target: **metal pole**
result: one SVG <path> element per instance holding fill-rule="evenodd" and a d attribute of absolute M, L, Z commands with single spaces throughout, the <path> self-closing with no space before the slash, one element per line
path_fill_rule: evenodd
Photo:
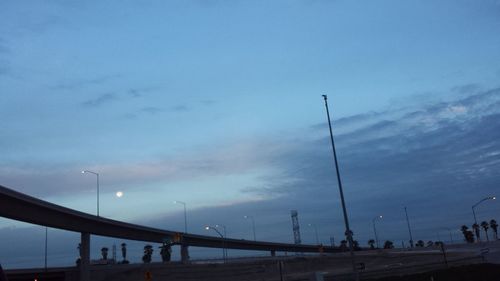
<path fill-rule="evenodd" d="M 184 208 L 184 215 L 185 229 L 185 233 L 187 233 L 187 214 L 186 205 L 185 203 L 183 204 Z"/>
<path fill-rule="evenodd" d="M 472 210 L 474 218 L 475 224 L 477 224 L 477 220 L 474 207 L 476 206 L 472 206 Z"/>
<path fill-rule="evenodd" d="M 477 220 L 475 212 L 475 207 L 476 207 L 483 202 L 487 200 L 496 200 L 496 197 L 494 196 L 491 196 L 484 198 L 477 203 L 472 206 L 473 216 L 474 214 L 474 220 L 477 225 Z"/>
<path fill-rule="evenodd" d="M 98 189 L 100 189 L 99 184 L 99 173 L 93 172 L 94 171 L 85 170 L 81 172 L 84 173 L 90 173 L 96 175 L 97 185 L 97 215 L 99 218 L 99 194 L 100 190 Z"/>
<path fill-rule="evenodd" d="M 47 258 L 48 242 L 48 227 L 45 227 L 45 258 L 44 263 L 45 271 L 47 271 Z"/>
<path fill-rule="evenodd" d="M 315 230 L 316 242 L 318 246 L 320 244 L 319 241 L 317 227 L 318 226 L 314 225 Z"/>
<path fill-rule="evenodd" d="M 375 218 L 372 220 L 374 233 L 376 242 L 377 248 L 381 248 L 379 246 L 379 241 L 376 229 L 375 220 L 377 219 Z"/>
<path fill-rule="evenodd" d="M 227 234 L 226 233 L 226 229 L 225 225 L 222 225 L 223 229 L 224 237 L 224 259 L 226 263 L 227 259 L 227 254 L 226 241 Z"/>
<path fill-rule="evenodd" d="M 99 175 L 100 174 L 96 173 L 97 177 L 97 214 L 98 218 L 100 216 L 99 211 L 99 195 L 100 191 L 99 182 Z"/>
<path fill-rule="evenodd" d="M 407 223 L 410 239 L 410 245 L 412 249 L 414 246 L 414 241 L 413 241 L 411 229 L 409 220 L 407 211 L 407 207 L 406 206 L 404 207 Z"/>
<path fill-rule="evenodd" d="M 330 136 L 332 148 L 333 156 L 335 164 L 336 171 L 339 190 L 342 207 L 344 220 L 346 231 L 345 235 L 347 236 L 352 264 L 353 272 L 355 280 L 359 280 L 358 272 L 357 271 L 354 253 L 353 246 L 352 233 L 349 226 L 348 218 L 347 213 L 342 186 L 341 178 L 339 168 L 334 141 L 330 116 L 327 99 L 327 95 L 322 95 L 324 99 L 327 116 L 329 127 Z"/>
<path fill-rule="evenodd" d="M 256 236 L 255 225 L 255 221 L 253 215 L 252 218 L 252 223 L 253 233 L 254 241 L 256 241 Z"/>

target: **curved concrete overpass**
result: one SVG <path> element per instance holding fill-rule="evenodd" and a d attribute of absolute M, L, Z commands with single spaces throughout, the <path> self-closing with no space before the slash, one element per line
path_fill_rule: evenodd
<path fill-rule="evenodd" d="M 118 221 L 92 215 L 64 207 L 29 196 L 0 185 L 0 216 L 11 219 L 39 225 L 83 233 L 126 239 L 161 243 L 167 239 L 171 239 L 175 243 L 185 247 L 190 246 L 217 248 L 270 251 L 273 253 L 277 251 L 294 252 L 319 252 L 319 245 L 300 245 L 285 243 L 279 243 L 259 241 L 252 241 L 240 239 L 224 239 L 215 237 L 184 233 L 154 228 Z M 338 248 L 324 246 L 323 252 L 339 252 Z"/>

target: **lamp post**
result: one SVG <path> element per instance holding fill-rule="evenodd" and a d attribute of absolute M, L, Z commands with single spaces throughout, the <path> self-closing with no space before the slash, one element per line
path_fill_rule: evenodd
<path fill-rule="evenodd" d="M 175 202 L 174 200 L 174 204 L 182 204 L 184 209 L 184 219 L 185 229 L 185 233 L 187 233 L 187 217 L 186 204 L 185 202 L 176 200 Z"/>
<path fill-rule="evenodd" d="M 320 244 L 319 241 L 318 233 L 316 224 L 313 224 L 309 223 L 308 226 L 310 226 L 314 227 L 316 240 L 316 244 L 318 245 Z"/>
<path fill-rule="evenodd" d="M 217 229 L 219 226 L 220 225 L 217 225 L 213 226 L 205 226 L 205 229 L 208 230 L 212 229 L 213 230 L 222 238 L 223 250 L 223 260 L 225 264 L 227 257 L 225 245 L 225 241 L 226 229 L 224 225 L 222 225 L 224 234 L 223 234 Z"/>
<path fill-rule="evenodd" d="M 89 173 L 96 175 L 97 181 L 97 215 L 99 218 L 99 173 L 87 170 L 83 170 L 82 173 L 82 174 Z"/>
<path fill-rule="evenodd" d="M 48 243 L 48 228 L 46 225 L 45 230 L 45 249 L 44 266 L 46 272 L 47 270 L 47 259 Z"/>
<path fill-rule="evenodd" d="M 255 221 L 253 216 L 249 216 L 245 215 L 244 218 L 246 219 L 250 218 L 252 220 L 252 224 L 253 236 L 255 242 L 256 240 L 256 236 L 255 225 Z"/>
<path fill-rule="evenodd" d="M 448 230 L 450 238 L 450 244 L 453 244 L 453 237 L 451 228 L 445 228 Z"/>
<path fill-rule="evenodd" d="M 472 210 L 474 218 L 475 223 L 477 224 L 477 220 L 475 212 L 475 208 L 480 204 L 485 201 L 490 200 L 494 200 L 497 198 L 494 196 L 491 196 L 487 197 L 481 200 L 477 203 L 472 206 Z"/>
<path fill-rule="evenodd" d="M 379 248 L 379 241 L 376 229 L 376 225 L 375 223 L 378 219 L 382 219 L 383 217 L 384 216 L 380 215 L 378 216 L 377 216 L 372 220 L 374 233 L 376 242 L 377 248 Z"/>
<path fill-rule="evenodd" d="M 327 95 L 322 95 L 325 105 L 326 111 L 329 127 L 330 137 L 333 155 L 335 165 L 338 184 L 344 220 L 346 230 L 345 232 L 349 245 L 350 254 L 352 263 L 353 273 L 355 280 L 359 280 L 359 278 L 355 260 L 353 246 L 352 231 L 350 230 L 347 212 L 346 206 L 343 193 L 342 185 L 339 168 L 336 152 L 331 123 L 328 105 L 327 100 Z"/>

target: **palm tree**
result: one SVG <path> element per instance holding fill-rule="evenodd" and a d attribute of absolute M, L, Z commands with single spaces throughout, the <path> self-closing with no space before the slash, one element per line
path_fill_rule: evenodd
<path fill-rule="evenodd" d="M 383 247 L 385 248 L 383 249 L 390 249 L 394 248 L 393 242 L 388 240 L 386 241 L 385 242 Z"/>
<path fill-rule="evenodd" d="M 347 242 L 346 240 L 342 240 L 340 243 L 340 244 L 339 248 L 343 251 L 347 251 L 348 247 L 347 246 Z"/>
<path fill-rule="evenodd" d="M 477 240 L 479 243 L 480 239 L 480 228 L 478 224 L 476 223 L 475 222 L 472 226 L 472 228 L 474 231 L 476 235 Z"/>
<path fill-rule="evenodd" d="M 369 241 L 368 239 L 368 244 L 370 247 L 370 249 L 375 249 L 374 243 L 375 245 L 375 240 L 374 239 L 370 239 Z"/>
<path fill-rule="evenodd" d="M 494 233 L 495 239 L 495 240 L 498 239 L 497 231 L 498 227 L 498 225 L 496 221 L 497 220 L 492 219 L 491 221 L 490 219 L 490 226 Z"/>
<path fill-rule="evenodd" d="M 464 236 L 464 240 L 467 241 L 468 241 L 467 239 L 467 235 L 468 227 L 466 225 L 462 225 L 461 228 L 461 230 Z"/>
<path fill-rule="evenodd" d="M 489 241 L 488 231 L 489 225 L 487 221 L 483 221 L 482 223 L 481 221 L 481 227 L 484 229 L 486 236 L 488 243 Z"/>
<path fill-rule="evenodd" d="M 149 245 L 144 246 L 144 254 L 142 258 L 143 262 L 146 263 L 150 263 L 152 259 L 152 256 L 153 250 L 152 246 L 148 244 Z"/>
<path fill-rule="evenodd" d="M 109 249 L 106 247 L 102 247 L 101 250 L 102 259 L 105 260 L 107 260 L 108 252 Z"/>

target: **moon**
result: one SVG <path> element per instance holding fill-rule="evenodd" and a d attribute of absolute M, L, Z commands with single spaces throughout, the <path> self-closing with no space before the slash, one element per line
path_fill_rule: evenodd
<path fill-rule="evenodd" d="M 121 198 L 123 196 L 123 192 L 122 191 L 118 191 L 117 193 L 116 191 L 116 197 Z"/>

